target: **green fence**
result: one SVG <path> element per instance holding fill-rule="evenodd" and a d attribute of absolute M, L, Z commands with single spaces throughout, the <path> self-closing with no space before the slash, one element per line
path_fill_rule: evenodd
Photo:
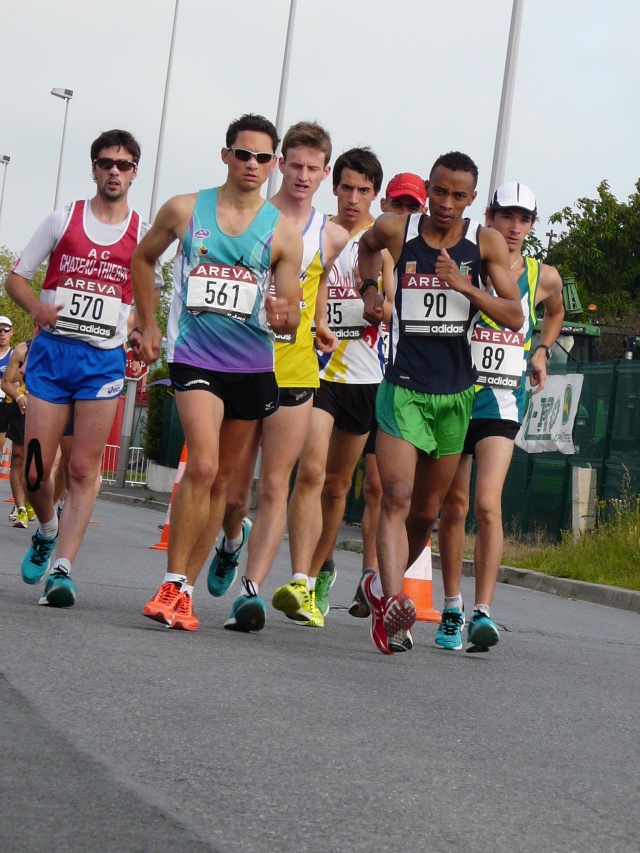
<path fill-rule="evenodd" d="M 541 532 L 551 539 L 559 539 L 562 530 L 570 528 L 572 492 L 571 494 L 572 467 L 590 467 L 596 470 L 598 500 L 619 498 L 625 471 L 629 474 L 631 490 L 640 493 L 640 412 L 637 405 L 640 392 L 640 361 L 617 361 L 592 364 L 550 366 L 550 373 L 582 373 L 584 377 L 579 407 L 573 434 L 576 454 L 568 457 L 558 453 L 528 454 L 516 447 L 503 492 L 503 515 L 505 530 L 525 534 Z M 468 529 L 474 529 L 475 521 L 472 511 L 468 519 Z"/>
<path fill-rule="evenodd" d="M 577 454 L 570 456 L 554 453 L 528 454 L 516 447 L 503 492 L 503 517 L 505 530 L 520 534 L 541 533 L 551 539 L 559 539 L 562 530 L 570 528 L 572 495 L 571 488 L 573 466 L 591 467 L 597 471 L 597 490 L 599 501 L 620 497 L 625 469 L 629 473 L 631 489 L 640 493 L 640 361 L 616 361 L 612 362 L 550 365 L 550 374 L 582 373 L 584 377 L 579 408 L 573 434 Z M 362 478 L 362 460 L 353 477 L 353 484 L 347 499 L 345 522 L 360 523 L 363 511 Z M 472 510 L 468 519 L 468 530 L 474 530 L 475 520 Z M 472 475 L 472 506 L 475 474 L 475 468 Z"/>

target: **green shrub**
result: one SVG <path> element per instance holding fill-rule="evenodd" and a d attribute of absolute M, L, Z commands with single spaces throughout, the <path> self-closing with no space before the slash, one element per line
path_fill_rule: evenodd
<path fill-rule="evenodd" d="M 170 386 L 164 385 L 150 385 L 155 381 L 169 378 L 168 365 L 164 361 L 159 365 L 151 369 L 148 374 L 147 385 L 148 407 L 147 418 L 143 436 L 144 452 L 147 459 L 158 462 L 160 454 L 163 420 L 163 401 L 174 394 Z"/>

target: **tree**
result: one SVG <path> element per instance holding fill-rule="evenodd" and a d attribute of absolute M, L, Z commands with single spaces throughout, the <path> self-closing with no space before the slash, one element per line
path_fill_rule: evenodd
<path fill-rule="evenodd" d="M 589 300 L 597 303 L 601 313 L 624 322 L 637 313 L 640 306 L 640 179 L 636 184 L 635 192 L 624 202 L 619 202 L 610 191 L 608 182 L 604 179 L 598 187 L 596 199 L 580 198 L 574 208 L 566 207 L 551 216 L 550 223 L 559 224 L 567 233 L 550 250 L 547 261 L 558 267 L 562 275 L 572 275 L 587 295 Z"/>
<path fill-rule="evenodd" d="M 12 338 L 12 346 L 31 338 L 33 333 L 33 321 L 30 315 L 17 306 L 15 302 L 7 295 L 4 289 L 4 282 L 18 258 L 17 254 L 10 251 L 5 247 L 0 247 L 0 315 L 8 316 L 12 320 L 14 331 Z M 46 265 L 42 265 L 38 270 L 32 282 L 32 287 L 35 293 L 40 294 L 46 271 Z"/>

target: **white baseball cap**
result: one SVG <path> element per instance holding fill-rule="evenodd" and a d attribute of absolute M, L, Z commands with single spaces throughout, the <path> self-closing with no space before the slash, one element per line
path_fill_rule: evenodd
<path fill-rule="evenodd" d="M 8 326 L 13 329 L 13 325 L 12 322 L 8 317 L 4 316 L 0 316 L 0 325 L 3 326 Z"/>
<path fill-rule="evenodd" d="M 537 212 L 537 208 L 535 196 L 532 190 L 524 184 L 515 182 L 510 182 L 502 185 L 494 192 L 490 206 L 492 208 L 519 208 L 535 215 Z"/>

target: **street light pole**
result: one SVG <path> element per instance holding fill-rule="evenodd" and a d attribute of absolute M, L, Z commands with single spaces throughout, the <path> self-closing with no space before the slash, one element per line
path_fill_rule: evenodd
<path fill-rule="evenodd" d="M 63 99 L 65 102 L 65 109 L 59 161 L 54 202 L 54 210 L 57 209 L 58 203 L 59 189 L 63 156 L 67 117 L 68 106 L 73 94 L 72 90 L 64 88 L 53 88 L 50 93 L 56 97 Z"/>
<path fill-rule="evenodd" d="M 490 204 L 495 191 L 504 181 L 505 167 L 514 87 L 519 45 L 523 5 L 524 0 L 513 0 L 513 4 L 502 91 L 489 190 L 488 204 Z"/>
<path fill-rule="evenodd" d="M 161 157 L 163 144 L 166 115 L 172 68 L 174 47 L 178 14 L 179 0 L 175 0 L 174 16 L 169 55 L 167 69 L 159 135 L 150 207 L 149 220 L 152 223 L 156 210 L 157 185 L 161 166 Z"/>
<path fill-rule="evenodd" d="M 287 93 L 291 48 L 292 44 L 297 0 L 290 0 L 290 9 L 281 77 L 276 119 L 276 128 L 280 137 L 282 137 L 284 115 Z M 277 177 L 277 170 L 274 168 L 270 174 L 267 186 L 267 198 L 270 198 L 275 192 L 275 184 Z"/>
<path fill-rule="evenodd" d="M 10 157 L 6 155 L 0 155 L 0 162 L 4 167 L 2 183 L 2 187 L 0 191 L 0 223 L 1 221 L 2 209 L 4 193 L 6 174 L 6 168 L 10 161 Z"/>

